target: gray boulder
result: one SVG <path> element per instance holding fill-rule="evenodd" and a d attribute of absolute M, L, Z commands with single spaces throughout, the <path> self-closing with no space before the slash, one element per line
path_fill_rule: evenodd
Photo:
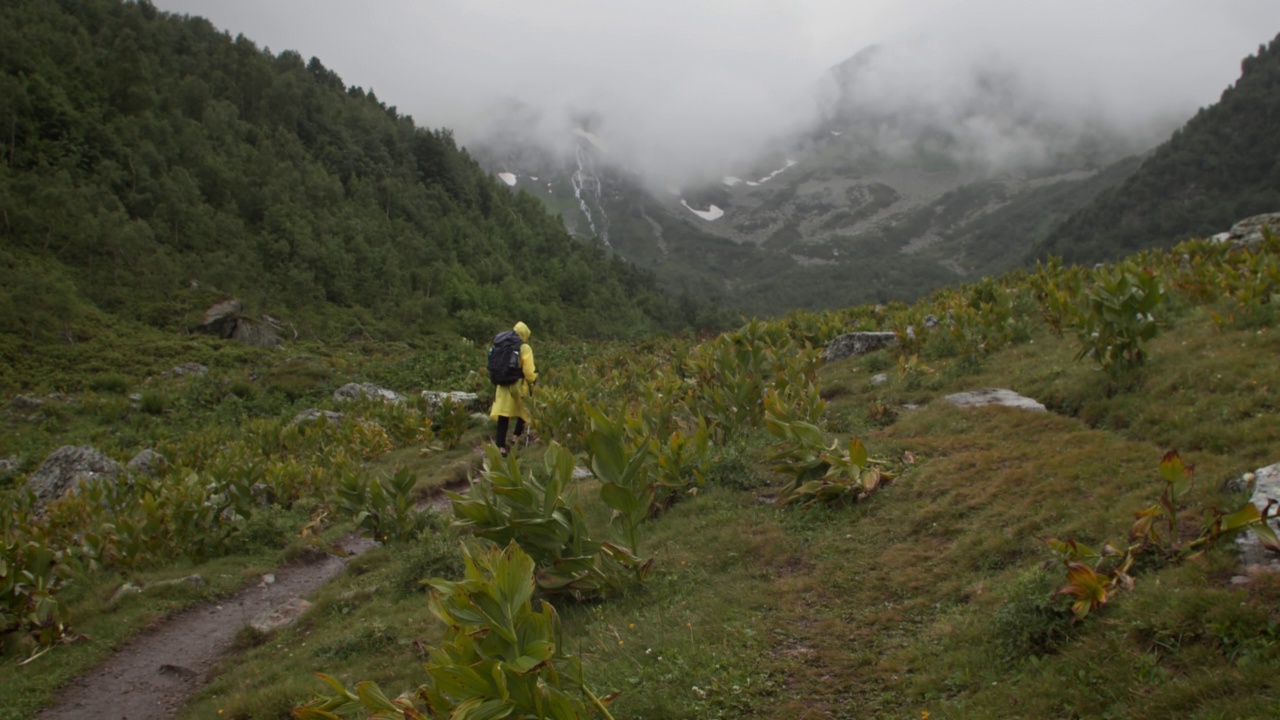
<path fill-rule="evenodd" d="M 1236 247 L 1249 247 L 1259 245 L 1263 240 L 1263 227 L 1267 228 L 1273 235 L 1280 236 L 1280 212 L 1257 215 L 1238 221 L 1227 233 L 1220 233 L 1214 236 L 1214 240 L 1229 242 Z"/>
<path fill-rule="evenodd" d="M 200 331 L 216 335 L 228 340 L 234 332 L 239 314 L 243 311 L 243 303 L 237 299 L 232 299 L 215 304 L 207 309 L 203 319 L 198 328 Z"/>
<path fill-rule="evenodd" d="M 38 410 L 43 407 L 45 401 L 39 398 L 25 395 L 17 395 L 12 399 L 10 404 L 13 409 L 20 411 L 31 411 Z"/>
<path fill-rule="evenodd" d="M 63 446 L 50 454 L 28 478 L 28 485 L 36 496 L 38 504 L 42 506 L 50 501 L 62 496 L 82 480 L 102 479 L 115 479 L 124 474 L 125 468 L 119 463 L 90 446 Z"/>
<path fill-rule="evenodd" d="M 400 394 L 370 383 L 347 383 L 334 392 L 333 397 L 335 401 L 342 402 L 365 399 L 376 399 L 397 404 L 404 403 L 404 398 Z"/>
<path fill-rule="evenodd" d="M 482 401 L 476 393 L 458 392 L 423 391 L 422 396 L 426 402 L 428 415 L 435 415 L 441 408 L 446 398 L 450 400 L 455 406 L 460 405 L 469 413 L 484 413 L 487 409 Z"/>
<path fill-rule="evenodd" d="M 1257 469 L 1254 473 L 1251 484 L 1247 475 L 1242 480 L 1241 485 L 1252 484 L 1252 495 L 1250 501 L 1261 511 L 1265 511 L 1270 500 L 1280 501 L 1280 463 Z M 1253 532 L 1243 532 L 1236 536 L 1236 544 L 1241 556 L 1242 563 L 1248 567 L 1258 567 L 1272 571 L 1280 571 L 1280 555 L 1267 550 Z M 1280 521 L 1273 517 L 1269 523 L 1273 530 L 1280 532 Z"/>
<path fill-rule="evenodd" d="M 336 424 L 340 423 L 343 417 L 342 413 L 313 408 L 302 411 L 292 419 L 291 424 L 295 425 L 299 424 L 312 422 L 321 418 L 326 420 L 331 423 Z"/>
<path fill-rule="evenodd" d="M 242 318 L 238 320 L 230 338 L 245 344 L 261 347 L 275 347 L 281 345 L 281 340 L 275 329 L 269 325 Z"/>
<path fill-rule="evenodd" d="M 231 339 L 250 345 L 266 347 L 278 346 L 281 340 L 269 321 L 256 322 L 242 316 L 243 303 L 236 298 L 215 304 L 207 309 L 203 319 L 197 330 L 205 333 L 212 334 L 224 339 Z"/>
<path fill-rule="evenodd" d="M 892 332 L 854 332 L 837 337 L 829 343 L 824 353 L 825 361 L 834 362 L 845 358 L 858 356 L 885 348 L 893 347 L 899 344 L 899 340 L 896 334 Z"/>
<path fill-rule="evenodd" d="M 943 399 L 958 407 L 977 407 L 993 405 L 999 405 L 1042 412 L 1048 411 L 1042 403 L 1026 397 L 1007 389 L 997 388 L 984 388 L 973 391 L 948 395 Z"/>
<path fill-rule="evenodd" d="M 189 362 L 177 366 L 161 374 L 161 377 L 167 379 L 189 375 L 202 376 L 208 373 L 208 368 L 200 363 L 193 362 Z"/>
<path fill-rule="evenodd" d="M 126 467 L 129 472 L 136 475 L 148 475 L 162 472 L 167 464 L 167 459 L 162 455 L 149 448 L 141 451 L 129 461 Z"/>

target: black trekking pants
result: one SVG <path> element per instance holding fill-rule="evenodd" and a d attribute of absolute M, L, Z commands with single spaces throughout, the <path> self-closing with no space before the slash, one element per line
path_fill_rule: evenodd
<path fill-rule="evenodd" d="M 499 416 L 497 420 L 496 437 L 496 443 L 499 448 L 506 448 L 506 437 L 510 418 L 506 416 Z M 513 437 L 518 438 L 523 435 L 525 427 L 524 419 L 517 417 L 514 430 Z"/>

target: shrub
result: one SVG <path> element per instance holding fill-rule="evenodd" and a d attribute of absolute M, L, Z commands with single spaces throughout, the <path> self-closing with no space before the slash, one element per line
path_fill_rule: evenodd
<path fill-rule="evenodd" d="M 1056 594 L 1057 587 L 1055 577 L 1043 567 L 1037 566 L 1021 572 L 1003 596 L 1001 604 L 994 616 L 993 640 L 999 647 L 1006 661 L 1013 661 L 1030 656 L 1040 656 L 1052 652 L 1069 636 L 1073 616 L 1064 606 L 1063 598 Z"/>
<path fill-rule="evenodd" d="M 533 606 L 535 562 L 512 541 L 505 549 L 494 546 L 479 551 L 465 550 L 465 579 L 460 581 L 432 580 L 431 611 L 448 626 L 439 647 L 431 648 L 427 665 L 428 681 L 414 692 L 390 700 L 372 680 L 358 683 L 353 694 L 334 677 L 318 674 L 334 693 L 319 697 L 294 711 L 301 720 L 326 720 L 375 713 L 374 717 L 424 717 L 418 703 L 427 706 L 434 717 L 549 718 L 556 720 L 580 720 L 597 711 L 609 718 L 606 706 L 610 698 L 598 698 L 585 684 L 582 660 L 564 653 L 559 618 L 554 608 L 546 602 Z"/>
<path fill-rule="evenodd" d="M 455 533 L 442 528 L 433 528 L 423 533 L 420 538 L 405 545 L 398 555 L 396 567 L 393 576 L 393 585 L 396 590 L 406 595 L 427 590 L 426 580 L 435 576 L 450 579 L 461 577 L 464 570 L 463 556 Z"/>
<path fill-rule="evenodd" d="M 96 376 L 89 381 L 88 385 L 89 389 L 99 392 L 120 394 L 122 395 L 128 392 L 130 386 L 130 382 L 125 376 L 115 373 L 109 373 Z"/>
<path fill-rule="evenodd" d="M 1156 275 L 1149 269 L 1133 272 L 1122 266 L 1109 273 L 1086 292 L 1087 306 L 1077 330 L 1082 347 L 1076 358 L 1092 357 L 1114 380 L 1144 364 L 1146 356 L 1145 346 L 1157 333 L 1158 328 L 1153 313 L 1164 299 L 1165 291 Z"/>
<path fill-rule="evenodd" d="M 148 389 L 142 393 L 139 405 L 141 410 L 147 414 L 156 415 L 162 415 L 171 407 L 171 399 L 167 393 L 158 389 Z"/>
<path fill-rule="evenodd" d="M 503 458 L 494 446 L 487 446 L 488 467 L 481 481 L 474 484 L 467 495 L 449 493 L 458 526 L 500 545 L 516 542 L 532 557 L 538 568 L 537 583 L 545 592 L 569 595 L 578 599 L 595 599 L 621 590 L 624 575 L 630 570 L 642 581 L 653 561 L 636 558 L 631 549 L 620 544 L 591 539 L 581 506 L 568 504 L 564 491 L 571 481 L 574 459 L 570 452 L 553 442 L 548 447 L 537 472 L 523 470 L 515 453 Z"/>

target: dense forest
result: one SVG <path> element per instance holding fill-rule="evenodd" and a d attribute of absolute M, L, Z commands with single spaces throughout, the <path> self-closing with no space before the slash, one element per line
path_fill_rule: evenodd
<path fill-rule="evenodd" d="M 445 130 L 424 129 L 368 91 L 347 84 L 317 59 L 258 47 L 243 36 L 232 38 L 203 19 L 164 13 L 142 0 L 22 0 L 0 4 L 0 235 L 0 330 L 31 338 L 73 335 L 76 326 L 109 316 L 174 330 L 192 326 L 210 303 L 233 296 L 244 301 L 248 313 L 271 313 L 312 338 L 368 337 L 402 339 L 426 333 L 460 333 L 478 340 L 521 318 L 542 334 L 625 336 L 714 325 L 716 313 L 690 296 L 670 300 L 649 273 L 607 253 L 600 245 L 574 241 L 534 197 L 510 193 L 482 170 Z"/>
<path fill-rule="evenodd" d="M 1118 258 L 1143 248 L 1171 246 L 1190 237 L 1206 237 L 1225 230 L 1237 221 L 1253 215 L 1280 210 L 1280 35 L 1242 63 L 1242 77 L 1222 94 L 1219 103 L 1203 109 L 1161 147 L 1124 183 L 1103 193 L 1093 204 L 1072 215 L 1033 252 L 1037 256 L 1058 255 L 1071 262 L 1088 263 Z"/>

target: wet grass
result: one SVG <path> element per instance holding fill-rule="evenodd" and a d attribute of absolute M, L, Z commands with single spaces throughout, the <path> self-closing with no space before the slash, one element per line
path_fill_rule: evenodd
<path fill-rule="evenodd" d="M 558 603 L 566 649 L 582 657 L 593 689 L 621 693 L 612 707 L 615 718 L 905 718 L 1043 718 L 1280 717 L 1280 578 L 1244 573 L 1228 544 L 1178 564 L 1145 557 L 1134 567 L 1136 586 L 1074 625 L 1064 599 L 1051 593 L 1066 582 L 1061 567 L 1046 569 L 1045 537 L 1071 537 L 1093 545 L 1123 540 L 1136 510 L 1154 503 L 1162 488 L 1155 466 L 1172 447 L 1197 468 L 1188 522 L 1210 505 L 1233 510 L 1243 499 L 1224 492 L 1223 481 L 1277 460 L 1280 337 L 1272 328 L 1219 329 L 1200 308 L 1174 316 L 1153 343 L 1147 368 L 1119 388 L 1088 363 L 1075 363 L 1076 341 L 1043 331 L 977 361 L 937 356 L 904 375 L 886 352 L 831 364 L 820 371 L 827 434 L 834 439 L 862 438 L 871 454 L 903 468 L 897 479 L 860 505 L 782 509 L 769 502 L 785 479 L 770 472 L 762 456 L 770 436 L 749 431 L 732 438 L 708 486 L 647 524 L 641 552 L 655 559 L 649 582 L 600 603 Z M 442 517 L 423 539 L 370 551 L 321 592 L 300 624 L 267 637 L 246 635 L 185 717 L 280 718 L 321 687 L 314 672 L 332 673 L 348 685 L 373 678 L 391 695 L 412 690 L 425 680 L 423 651 L 442 634 L 418 581 L 458 573 L 457 541 Z M 412 445 L 387 453 L 372 469 L 409 466 L 424 496 L 471 473 L 490 428 L 478 424 L 452 450 L 424 453 Z M 990 386 L 1007 387 L 1048 404 L 1048 414 L 1004 408 L 957 409 L 943 400 L 948 393 Z M 56 649 L 72 669 L 90 666 L 104 651 L 96 645 Z M 574 493 L 594 528 L 608 517 L 588 482 Z"/>
<path fill-rule="evenodd" d="M 972 372 L 949 373 L 946 358 L 911 383 L 890 367 L 887 384 L 869 382 L 884 364 L 873 358 L 826 365 L 821 374 L 832 437 L 862 436 L 873 456 L 911 461 L 898 479 L 864 504 L 839 508 L 781 509 L 765 501 L 783 480 L 763 467 L 757 451 L 768 436 L 755 436 L 737 451 L 737 467 L 755 478 L 739 485 L 727 477 L 651 522 L 643 542 L 656 563 L 648 583 L 602 603 L 559 605 L 568 649 L 584 658 L 593 688 L 621 693 L 611 709 L 617 718 L 903 718 L 1110 717 L 1268 717 L 1276 712 L 1280 683 L 1271 672 L 1280 654 L 1280 580 L 1265 575 L 1241 586 L 1230 582 L 1240 571 L 1229 546 L 1177 565 L 1146 559 L 1135 568 L 1137 585 L 1078 625 L 1051 591 L 1065 582 L 1060 569 L 1045 570 L 1044 537 L 1073 537 L 1090 544 L 1122 539 L 1136 510 L 1152 503 L 1162 487 L 1155 468 L 1164 451 L 1175 445 L 1198 467 L 1194 506 L 1231 505 L 1220 482 L 1273 459 L 1277 428 L 1268 403 L 1280 380 L 1270 333 L 1222 331 L 1193 313 L 1158 339 L 1139 387 L 1124 392 L 1107 387 L 1096 369 L 1073 361 L 1074 341 L 1042 334 L 987 358 Z M 221 708 L 232 717 L 276 717 L 320 685 L 308 676 L 313 669 L 334 673 L 347 683 L 374 678 L 390 693 L 410 691 L 426 677 L 414 649 L 438 634 L 421 595 L 406 598 L 389 589 L 420 547 L 381 550 L 324 595 L 306 624 L 237 657 L 189 717 Z M 1006 408 L 958 409 L 941 400 L 948 393 L 998 384 L 1044 400 L 1059 412 L 1037 413 Z M 889 423 L 867 417 L 875 402 L 896 410 Z M 332 599 L 359 586 L 368 591 L 356 605 Z M 605 516 L 589 509 L 594 525 Z"/>

